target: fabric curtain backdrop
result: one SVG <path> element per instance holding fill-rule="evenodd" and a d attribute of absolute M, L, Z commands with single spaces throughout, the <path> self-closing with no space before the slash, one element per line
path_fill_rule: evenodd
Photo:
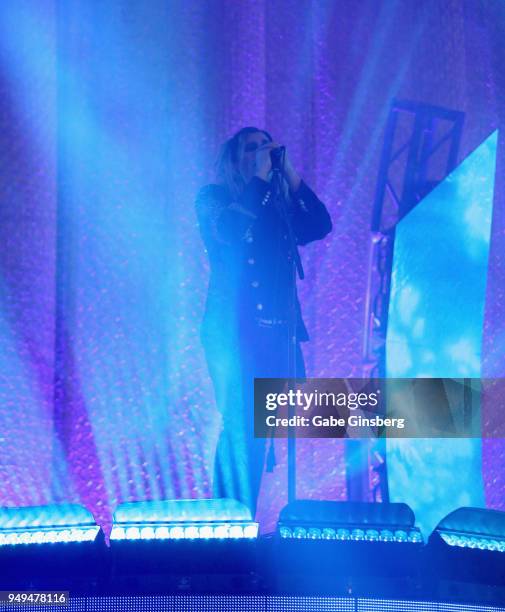
<path fill-rule="evenodd" d="M 502 0 L 480 3 L 463 0 L 352 1 L 226 0 L 184 2 L 112 0 L 103 3 L 68 0 L 5 0 L 0 7 L 0 108 L 2 167 L 0 174 L 0 344 L 0 505 L 27 505 L 68 499 L 85 503 L 106 526 L 118 501 L 209 496 L 213 455 L 220 425 L 198 335 L 209 273 L 193 209 L 194 193 L 210 179 L 218 144 L 243 125 L 263 126 L 288 148 L 295 165 L 332 212 L 335 229 L 325 241 L 301 250 L 307 278 L 299 287 L 311 342 L 304 348 L 309 376 L 360 376 L 369 225 L 385 122 L 393 96 L 466 111 L 461 160 L 505 121 L 505 14 Z M 500 137 L 482 365 L 483 376 L 505 375 L 505 288 L 504 147 Z M 298 495 L 305 498 L 346 500 L 343 440 L 305 440 L 298 445 Z M 265 477 L 258 515 L 264 529 L 271 529 L 286 498 L 286 448 L 277 444 L 278 467 Z M 488 506 L 505 509 L 504 443 L 498 440 L 483 442 L 483 479 Z"/>

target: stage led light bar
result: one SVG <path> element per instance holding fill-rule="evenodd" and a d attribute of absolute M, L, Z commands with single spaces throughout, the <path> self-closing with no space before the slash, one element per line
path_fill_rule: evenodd
<path fill-rule="evenodd" d="M 441 537 L 448 545 L 460 547 L 502 552 L 505 552 L 505 540 L 491 539 L 466 535 L 464 534 L 454 534 L 440 533 Z"/>
<path fill-rule="evenodd" d="M 81 542 L 93 542 L 96 538 L 100 528 L 96 524 L 92 514 L 82 506 L 75 504 L 56 504 L 54 505 L 13 508 L 0 508 L 0 546 L 5 546 L 35 544 L 47 544 Z"/>
<path fill-rule="evenodd" d="M 119 506 L 114 515 L 114 522 L 111 534 L 111 540 L 190 540 L 256 539 L 258 535 L 258 523 L 254 522 L 247 507 L 233 499 L 210 499 L 208 500 L 173 500 L 129 503 Z"/>
<path fill-rule="evenodd" d="M 415 543 L 422 543 L 423 541 L 420 531 L 416 528 L 407 531 L 402 529 L 395 530 L 391 529 L 384 529 L 379 527 L 363 529 L 352 526 L 337 526 L 333 527 L 309 525 L 290 526 L 283 525 L 279 527 L 279 534 L 281 538 L 306 539 L 318 539 L 348 541 L 390 542 L 403 543 L 401 542 Z"/>
<path fill-rule="evenodd" d="M 490 551 L 505 552 L 505 513 L 501 511 L 478 508 L 460 508 L 451 513 L 440 522 L 434 532 L 449 546 Z"/>
<path fill-rule="evenodd" d="M 422 544 L 423 540 L 420 530 L 415 525 L 415 520 L 412 510 L 404 504 L 372 504 L 357 502 L 342 502 L 298 500 L 287 505 L 280 513 L 277 532 L 281 539 L 324 540 L 403 543 Z"/>
<path fill-rule="evenodd" d="M 181 525 L 165 523 L 166 524 L 152 525 L 147 526 L 141 524 L 137 525 L 123 526 L 117 525 L 113 527 L 111 534 L 111 540 L 151 540 L 155 539 L 159 540 L 204 539 L 239 539 L 243 538 L 252 539 L 256 538 L 258 533 L 258 524 L 202 524 L 198 523 Z"/>

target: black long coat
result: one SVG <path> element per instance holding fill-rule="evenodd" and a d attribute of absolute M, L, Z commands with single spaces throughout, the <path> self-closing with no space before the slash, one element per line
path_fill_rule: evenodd
<path fill-rule="evenodd" d="M 223 427 L 216 453 L 214 468 L 214 495 L 218 497 L 233 497 L 248 505 L 254 515 L 260 486 L 266 440 L 253 437 L 252 389 L 254 377 L 282 378 L 288 376 L 286 353 L 289 340 L 287 320 L 290 301 L 295 296 L 298 342 L 308 340 L 308 336 L 302 317 L 297 295 L 284 216 L 273 199 L 271 184 L 254 176 L 238 200 L 234 200 L 226 188 L 215 184 L 204 187 L 198 195 L 196 205 L 201 234 L 210 260 L 211 272 L 205 313 L 202 328 L 202 339 L 219 409 L 223 417 Z M 296 193 L 290 195 L 287 211 L 297 243 L 303 245 L 326 236 L 332 229 L 331 219 L 324 205 L 303 181 Z M 304 372 L 303 357 L 298 343 L 296 349 L 297 372 Z"/>
<path fill-rule="evenodd" d="M 271 184 L 255 176 L 247 186 L 241 198 L 234 201 L 225 186 L 214 184 L 206 185 L 197 196 L 196 207 L 201 234 L 207 250 L 211 271 L 206 307 L 202 328 L 203 342 L 225 334 L 239 333 L 243 330 L 251 331 L 257 321 L 286 320 L 289 296 L 293 290 L 293 278 L 290 272 L 290 258 L 286 229 L 278 209 L 272 202 Z M 291 194 L 288 212 L 297 243 L 302 246 L 324 237 L 333 229 L 330 216 L 325 206 L 303 180 L 296 194 Z M 296 297 L 298 339 L 303 342 L 309 338 L 302 318 L 299 303 Z"/>

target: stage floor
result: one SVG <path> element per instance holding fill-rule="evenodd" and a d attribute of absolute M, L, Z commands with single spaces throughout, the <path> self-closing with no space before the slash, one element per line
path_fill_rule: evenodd
<path fill-rule="evenodd" d="M 241 595 L 175 595 L 161 596 L 70 597 L 69 606 L 10 606 L 6 604 L 0 604 L 0 612 L 11 612 L 15 608 L 30 611 L 67 610 L 71 612 L 117 612 L 124 611 L 147 612 L 364 612 L 505 612 L 505 607 L 499 607 L 438 602 L 382 599 L 352 598 L 273 596 Z"/>

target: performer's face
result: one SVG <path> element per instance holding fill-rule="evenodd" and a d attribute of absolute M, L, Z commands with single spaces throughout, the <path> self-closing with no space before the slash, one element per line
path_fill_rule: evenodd
<path fill-rule="evenodd" d="M 256 150 L 264 144 L 271 142 L 264 132 L 259 131 L 257 132 L 253 132 L 245 135 L 238 152 L 238 169 L 245 182 L 248 183 L 254 175 L 256 171 Z"/>

